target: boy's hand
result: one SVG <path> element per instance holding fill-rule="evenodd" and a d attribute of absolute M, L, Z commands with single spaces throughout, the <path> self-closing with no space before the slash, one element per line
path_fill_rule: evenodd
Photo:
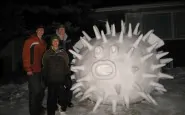
<path fill-rule="evenodd" d="M 33 72 L 31 71 L 29 72 L 27 72 L 28 77 L 29 76 L 32 76 L 33 74 Z"/>

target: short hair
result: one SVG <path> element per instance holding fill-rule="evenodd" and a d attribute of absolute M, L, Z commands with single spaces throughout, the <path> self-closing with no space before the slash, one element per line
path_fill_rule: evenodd
<path fill-rule="evenodd" d="M 66 28 L 65 27 L 63 24 L 59 24 L 56 29 L 62 28 Z"/>
<path fill-rule="evenodd" d="M 54 39 L 60 40 L 59 39 L 59 37 L 55 35 L 50 38 L 50 39 L 51 44 Z"/>
<path fill-rule="evenodd" d="M 41 25 L 36 25 L 35 27 L 36 31 L 38 28 L 44 28 L 44 25 L 40 24 Z"/>

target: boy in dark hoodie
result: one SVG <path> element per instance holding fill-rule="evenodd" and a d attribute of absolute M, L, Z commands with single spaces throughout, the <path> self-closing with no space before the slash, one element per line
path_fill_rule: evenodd
<path fill-rule="evenodd" d="M 65 50 L 67 53 L 69 57 L 69 62 L 71 62 L 73 58 L 73 56 L 69 51 L 69 49 L 72 49 L 72 44 L 71 39 L 69 39 L 68 35 L 67 35 L 65 26 L 63 24 L 59 24 L 56 29 L 56 35 L 55 33 L 54 37 L 58 37 L 59 39 L 59 48 Z M 66 86 L 67 100 L 68 102 L 67 103 L 68 107 L 72 107 L 74 106 L 72 102 L 71 103 L 72 99 L 72 95 L 73 97 L 72 92 L 71 90 L 70 90 L 75 81 L 73 77 L 72 79 L 71 76 L 73 73 L 70 74 L 69 73 L 67 77 L 66 75 L 67 80 L 66 78 Z"/>
<path fill-rule="evenodd" d="M 60 112 L 65 113 L 67 106 L 67 96 L 65 87 L 65 83 L 66 75 L 68 75 L 70 72 L 69 65 L 68 67 L 69 62 L 69 58 L 68 55 L 65 50 L 61 49 L 59 49 L 59 38 L 56 36 L 55 36 L 51 38 L 51 48 L 45 52 L 44 56 L 43 57 L 43 70 L 46 81 L 46 83 L 48 87 L 48 93 L 47 106 L 47 110 L 48 114 L 46 115 L 55 115 L 55 111 L 58 103 L 61 107 L 61 110 L 58 111 L 62 111 Z"/>

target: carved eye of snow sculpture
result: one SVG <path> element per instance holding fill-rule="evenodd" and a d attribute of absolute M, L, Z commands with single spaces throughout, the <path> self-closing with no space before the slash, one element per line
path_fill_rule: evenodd
<path fill-rule="evenodd" d="M 161 68 L 174 59 L 170 59 L 172 58 L 160 59 L 168 54 L 168 52 L 157 52 L 156 49 L 164 45 L 164 42 L 154 34 L 152 29 L 144 35 L 138 32 L 139 22 L 132 33 L 131 23 L 129 25 L 128 34 L 125 30 L 125 25 L 123 21 L 121 21 L 121 32 L 117 34 L 114 24 L 110 27 L 108 22 L 106 22 L 106 35 L 103 30 L 101 33 L 95 25 L 93 28 L 95 33 L 95 37 L 93 40 L 85 31 L 81 31 L 84 35 L 73 47 L 75 51 L 69 50 L 74 56 L 73 63 L 71 70 L 75 72 L 74 76 L 76 77 L 77 83 L 73 85 L 72 89 L 74 94 L 77 93 L 76 97 L 81 97 L 80 101 L 84 100 L 88 98 L 96 102 L 93 111 L 95 111 L 101 103 L 112 104 L 112 111 L 116 113 L 116 108 L 117 104 L 122 104 L 128 108 L 130 104 L 144 99 L 151 103 L 157 105 L 157 102 L 151 97 L 150 93 L 154 90 L 162 91 L 165 92 L 166 90 L 163 85 L 158 83 L 159 79 L 165 78 L 169 79 L 173 79 L 173 77 L 167 74 L 161 73 Z"/>

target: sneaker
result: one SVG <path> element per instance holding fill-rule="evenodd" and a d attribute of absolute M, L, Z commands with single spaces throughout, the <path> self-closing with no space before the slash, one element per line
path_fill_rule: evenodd
<path fill-rule="evenodd" d="M 67 108 L 68 107 L 62 106 L 61 107 L 61 111 L 65 112 Z"/>
<path fill-rule="evenodd" d="M 68 115 L 64 112 L 60 112 L 59 111 L 60 115 Z"/>
<path fill-rule="evenodd" d="M 64 112 L 68 109 L 67 108 L 66 106 L 60 106 L 58 103 L 58 111 L 60 112 Z"/>
<path fill-rule="evenodd" d="M 42 106 L 41 110 L 40 115 L 45 115 L 47 110 L 46 109 L 46 108 Z"/>
<path fill-rule="evenodd" d="M 69 108 L 74 107 L 74 104 L 73 103 L 69 103 L 68 106 Z"/>
<path fill-rule="evenodd" d="M 41 108 L 42 110 L 46 110 L 46 107 L 42 106 Z"/>

